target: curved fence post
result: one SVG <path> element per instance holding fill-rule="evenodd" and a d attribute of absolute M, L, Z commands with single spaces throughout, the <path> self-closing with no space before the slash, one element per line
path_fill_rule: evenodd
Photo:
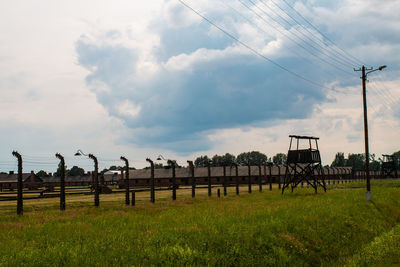
<path fill-rule="evenodd" d="M 261 163 L 258 164 L 259 174 L 259 192 L 262 192 L 262 172 Z M 265 173 L 265 165 L 264 167 L 264 175 Z"/>
<path fill-rule="evenodd" d="M 251 178 L 251 167 L 249 162 L 248 165 L 248 193 L 252 193 L 252 189 Z"/>
<path fill-rule="evenodd" d="M 129 171 L 129 163 L 128 159 L 122 156 L 119 158 L 125 162 L 125 196 L 125 204 L 128 205 L 130 204 L 129 194 L 130 190 Z"/>
<path fill-rule="evenodd" d="M 192 179 L 192 198 L 195 198 L 196 182 L 194 171 L 194 168 L 193 161 L 187 161 L 189 165 Z"/>
<path fill-rule="evenodd" d="M 154 168 L 154 164 L 152 160 L 148 158 L 145 160 L 148 161 L 150 163 L 151 167 L 151 181 L 150 196 L 150 200 L 153 204 L 155 201 L 155 185 Z"/>
<path fill-rule="evenodd" d="M 64 158 L 61 154 L 57 153 L 56 154 L 55 156 L 59 159 L 60 159 L 61 168 L 60 181 L 60 210 L 65 210 L 66 206 L 65 199 L 65 162 Z"/>
<path fill-rule="evenodd" d="M 18 215 L 22 215 L 23 213 L 23 189 L 22 170 L 22 157 L 17 151 L 13 151 L 12 154 L 12 155 L 16 157 L 18 161 L 18 169 L 17 188 L 18 192 L 17 195 L 17 213 Z"/>
<path fill-rule="evenodd" d="M 231 167 L 232 169 L 232 166 L 235 166 L 235 183 L 236 191 L 236 195 L 239 195 L 239 184 L 238 169 L 238 165 L 236 163 L 232 163 Z"/>
<path fill-rule="evenodd" d="M 167 163 L 171 166 L 172 172 L 172 200 L 176 201 L 176 187 L 177 189 L 176 180 L 176 166 L 174 161 L 170 160 L 168 160 Z"/>
<path fill-rule="evenodd" d="M 226 173 L 226 167 L 224 163 L 223 166 L 223 192 L 225 197 L 227 194 L 227 188 Z"/>
<path fill-rule="evenodd" d="M 95 190 L 94 203 L 95 207 L 98 207 L 99 205 L 99 187 L 98 170 L 98 161 L 96 157 L 92 154 L 89 154 L 88 157 L 92 159 L 94 162 L 94 182 Z"/>
<path fill-rule="evenodd" d="M 207 165 L 208 177 L 208 196 L 211 196 L 212 195 L 211 186 L 211 172 L 210 161 L 207 161 Z"/>

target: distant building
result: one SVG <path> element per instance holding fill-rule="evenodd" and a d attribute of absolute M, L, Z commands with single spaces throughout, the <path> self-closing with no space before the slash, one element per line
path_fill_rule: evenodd
<path fill-rule="evenodd" d="M 0 174 L 0 191 L 4 190 L 5 189 L 13 190 L 17 189 L 18 179 L 18 175 L 11 171 L 7 174 Z M 22 176 L 23 183 L 23 187 L 28 189 L 33 190 L 37 189 L 42 186 L 43 181 L 41 177 L 37 176 L 32 170 L 31 173 L 23 173 Z"/>

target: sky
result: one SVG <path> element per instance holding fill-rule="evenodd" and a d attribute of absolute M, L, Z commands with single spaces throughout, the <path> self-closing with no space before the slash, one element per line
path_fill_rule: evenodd
<path fill-rule="evenodd" d="M 315 0 L 207 0 L 93 1 L 69 1 L 47 0 L 37 1 L 2 1 L 0 14 L 0 171 L 16 170 L 17 163 L 11 153 L 14 149 L 23 155 L 24 172 L 42 170 L 55 171 L 58 161 L 54 156 L 57 151 L 65 156 L 68 168 L 76 165 L 90 171 L 94 164 L 86 157 L 74 157 L 78 149 L 98 156 L 100 168 L 124 164 L 118 158 L 125 155 L 136 168 L 147 166 L 146 157 L 156 159 L 159 154 L 183 165 L 201 155 L 232 154 L 256 150 L 270 156 L 288 151 L 290 134 L 318 136 L 323 164 L 330 164 L 337 152 L 360 153 L 364 151 L 362 108 L 361 73 L 353 71 L 363 65 L 376 68 L 385 63 L 388 68 L 368 74 L 367 88 L 370 152 L 379 155 L 400 150 L 400 77 L 400 0 L 343 0 L 337 1 Z"/>

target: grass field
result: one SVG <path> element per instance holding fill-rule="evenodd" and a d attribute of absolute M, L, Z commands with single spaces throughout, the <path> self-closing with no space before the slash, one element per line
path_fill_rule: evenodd
<path fill-rule="evenodd" d="M 116 266 L 167 265 L 171 266 L 192 265 L 255 265 L 259 266 L 278 265 L 312 266 L 319 265 L 339 266 L 388 265 L 400 264 L 400 181 L 372 181 L 373 201 L 365 201 L 365 188 L 334 189 L 315 195 L 310 188 L 299 188 L 282 196 L 277 189 L 259 193 L 254 186 L 252 194 L 245 193 L 244 187 L 240 196 L 235 196 L 231 188 L 227 197 L 206 197 L 206 190 L 198 192 L 196 199 L 191 199 L 189 190 L 178 191 L 178 201 L 170 201 L 170 192 L 157 192 L 157 202 L 153 204 L 148 203 L 148 192 L 139 194 L 136 207 L 124 207 L 123 194 L 101 195 L 101 207 L 92 207 L 91 196 L 86 200 L 73 196 L 67 198 L 67 211 L 59 212 L 57 199 L 44 199 L 39 202 L 25 202 L 25 214 L 19 217 L 15 214 L 15 205 L 0 203 L 0 266 Z"/>

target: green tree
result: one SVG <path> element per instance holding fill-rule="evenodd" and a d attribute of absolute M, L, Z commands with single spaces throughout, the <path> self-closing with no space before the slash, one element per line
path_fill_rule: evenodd
<path fill-rule="evenodd" d="M 268 156 L 258 151 L 252 151 L 250 152 L 244 152 L 238 155 L 237 158 L 237 164 L 244 166 L 249 165 L 247 164 L 253 165 L 264 164 L 268 162 Z"/>
<path fill-rule="evenodd" d="M 375 158 L 375 154 L 371 154 L 370 157 L 370 170 L 373 171 L 379 171 L 381 169 L 381 165 L 382 159 L 379 158 L 377 161 Z"/>
<path fill-rule="evenodd" d="M 208 158 L 208 156 L 204 155 L 206 156 L 201 156 L 196 158 L 194 162 L 195 167 L 207 167 L 208 165 L 209 160 L 210 162 L 210 158 Z"/>
<path fill-rule="evenodd" d="M 211 166 L 215 167 L 218 166 L 223 166 L 223 157 L 219 155 L 214 155 L 211 159 Z"/>
<path fill-rule="evenodd" d="M 343 152 L 338 152 L 337 154 L 336 152 L 335 158 L 332 163 L 331 166 L 332 167 L 342 167 L 346 166 L 346 160 Z"/>
<path fill-rule="evenodd" d="M 154 169 L 158 169 L 169 168 L 169 165 L 166 165 L 166 166 L 161 163 L 154 162 Z M 147 166 L 143 169 L 148 169 L 152 168 L 149 166 Z M 131 167 L 130 169 L 132 169 Z"/>
<path fill-rule="evenodd" d="M 278 164 L 283 165 L 281 164 L 286 164 L 287 159 L 287 155 L 283 153 L 277 153 L 274 157 L 273 155 L 272 161 L 274 164 Z"/>
<path fill-rule="evenodd" d="M 400 167 L 399 161 L 400 157 L 400 151 L 396 151 L 398 152 L 394 152 L 393 155 L 395 158 L 395 165 L 398 170 Z"/>
<path fill-rule="evenodd" d="M 114 166 L 110 166 L 109 170 L 114 170 L 112 171 L 119 170 L 120 170 L 124 168 L 125 167 L 118 166 L 112 165 Z"/>
<path fill-rule="evenodd" d="M 69 171 L 69 175 L 72 176 L 80 176 L 84 175 L 85 172 L 84 169 L 77 166 L 73 166 Z"/>
<path fill-rule="evenodd" d="M 231 163 L 235 163 L 236 159 L 237 158 L 233 155 L 229 153 L 225 153 L 227 154 L 221 156 L 219 155 L 214 155 L 212 158 L 212 166 L 229 166 L 233 164 Z"/>
<path fill-rule="evenodd" d="M 48 175 L 44 170 L 39 170 L 41 171 L 37 172 L 36 176 L 37 175 L 40 177 L 47 177 Z"/>
<path fill-rule="evenodd" d="M 164 167 L 163 163 L 154 163 L 154 168 L 156 169 L 160 169 L 164 168 Z"/>
<path fill-rule="evenodd" d="M 61 176 L 61 166 L 62 168 L 61 162 L 59 162 L 58 167 L 54 175 L 55 176 L 59 176 L 57 177 Z M 67 175 L 69 174 L 69 170 L 67 170 L 67 166 L 65 166 L 66 170 L 66 175 Z"/>
<path fill-rule="evenodd" d="M 168 166 L 173 166 L 174 164 L 176 168 L 181 168 L 181 167 L 177 162 L 176 160 L 168 160 L 167 162 Z"/>
<path fill-rule="evenodd" d="M 354 170 L 365 170 L 365 155 L 363 154 L 349 154 L 346 162 L 346 166 L 354 168 L 352 169 Z"/>
<path fill-rule="evenodd" d="M 222 156 L 222 162 L 225 166 L 229 166 L 236 162 L 236 158 L 233 154 L 227 153 L 226 154 Z"/>

